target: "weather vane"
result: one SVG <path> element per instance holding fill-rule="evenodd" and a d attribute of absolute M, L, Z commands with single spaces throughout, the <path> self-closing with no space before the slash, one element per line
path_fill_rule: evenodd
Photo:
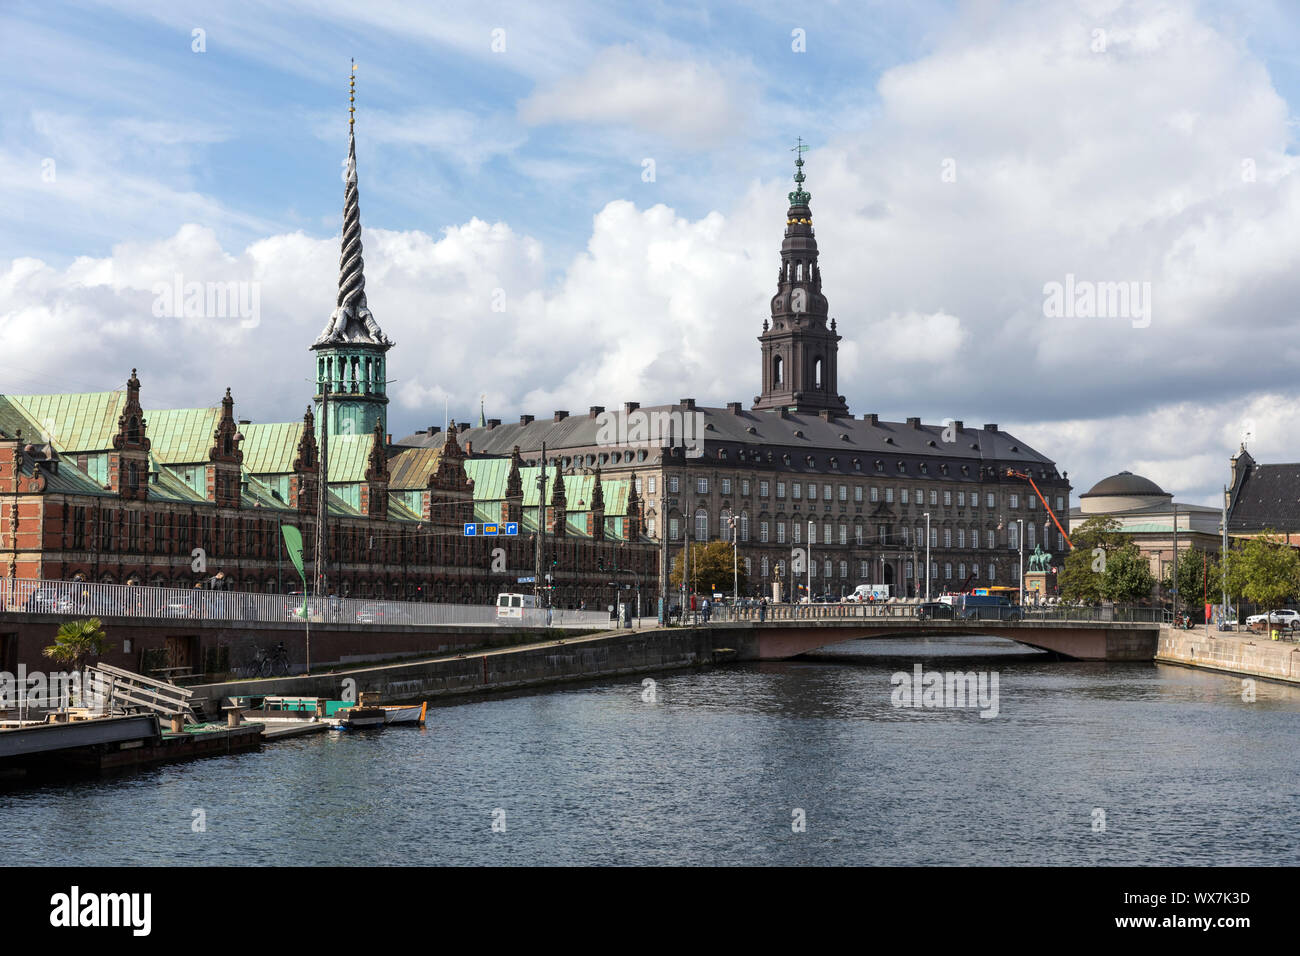
<path fill-rule="evenodd" d="M 789 194 L 790 202 L 795 205 L 807 205 L 811 198 L 810 194 L 803 189 L 803 184 L 806 178 L 802 169 L 804 165 L 803 155 L 810 147 L 802 142 L 802 136 L 797 138 L 797 145 L 790 150 L 796 152 L 796 171 L 794 178 L 797 189 Z"/>
<path fill-rule="evenodd" d="M 353 57 L 351 65 L 349 98 L 350 102 L 349 113 L 349 121 L 350 127 L 354 124 L 355 104 L 355 75 L 356 67 L 355 60 Z"/>

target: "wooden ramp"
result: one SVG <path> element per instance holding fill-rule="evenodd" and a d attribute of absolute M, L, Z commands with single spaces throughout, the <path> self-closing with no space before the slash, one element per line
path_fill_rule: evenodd
<path fill-rule="evenodd" d="M 107 710 L 122 705 L 145 710 L 169 718 L 180 716 L 190 723 L 200 723 L 203 698 L 196 698 L 190 689 L 101 663 L 87 669 L 99 679 Z"/>

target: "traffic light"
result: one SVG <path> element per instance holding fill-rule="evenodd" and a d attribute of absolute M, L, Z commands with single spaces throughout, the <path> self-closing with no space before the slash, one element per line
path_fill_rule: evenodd
<path fill-rule="evenodd" d="M 603 557 L 598 559 L 598 571 L 605 572 L 605 563 Z"/>
<path fill-rule="evenodd" d="M 558 564 L 557 552 L 551 552 L 551 563 L 552 567 L 556 567 Z"/>

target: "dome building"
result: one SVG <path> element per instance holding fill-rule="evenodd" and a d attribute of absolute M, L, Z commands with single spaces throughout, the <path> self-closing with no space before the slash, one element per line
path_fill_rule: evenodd
<path fill-rule="evenodd" d="M 1070 529 L 1072 533 L 1090 518 L 1105 516 L 1119 520 L 1123 532 L 1131 537 L 1151 563 L 1151 570 L 1158 582 L 1166 575 L 1173 559 L 1174 533 L 1177 528 L 1177 546 L 1180 552 L 1193 548 L 1216 554 L 1220 551 L 1220 510 L 1206 506 L 1174 502 L 1174 496 L 1150 479 L 1129 471 L 1122 471 L 1099 481 L 1079 497 L 1079 506 L 1070 510 Z"/>

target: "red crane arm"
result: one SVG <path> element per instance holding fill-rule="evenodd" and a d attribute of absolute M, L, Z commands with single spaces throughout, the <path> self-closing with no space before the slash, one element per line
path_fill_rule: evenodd
<path fill-rule="evenodd" d="M 1069 547 L 1073 550 L 1074 546 L 1068 534 L 1057 519 L 1054 512 L 1029 474 L 1008 468 L 1006 476 L 1020 478 L 1028 481 L 1050 517 Z"/>

